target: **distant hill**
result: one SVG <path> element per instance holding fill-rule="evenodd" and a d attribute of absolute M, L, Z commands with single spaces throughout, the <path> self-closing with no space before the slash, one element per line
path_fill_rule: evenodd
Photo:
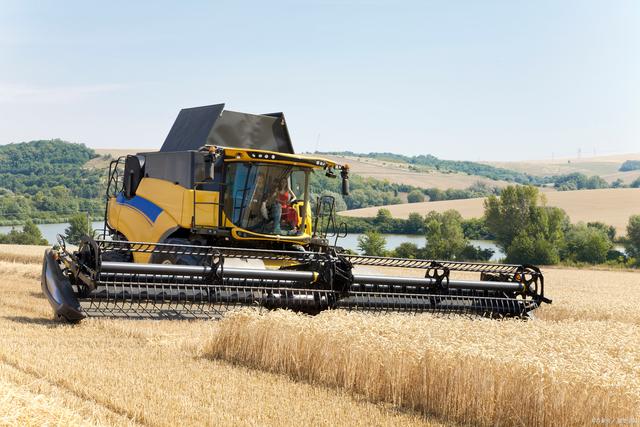
<path fill-rule="evenodd" d="M 618 234 L 622 235 L 626 234 L 626 226 L 631 215 L 640 214 L 640 189 L 623 188 L 621 189 L 606 189 L 554 192 L 544 193 L 547 200 L 547 205 L 561 208 L 566 211 L 573 222 L 585 221 L 600 221 L 615 226 Z M 484 212 L 483 203 L 485 198 L 475 198 L 473 199 L 444 201 L 389 205 L 383 207 L 390 211 L 394 217 L 406 219 L 410 213 L 415 212 L 425 214 L 431 210 L 441 212 L 450 209 L 455 209 L 465 218 L 480 218 Z M 380 207 L 370 207 L 363 209 L 358 209 L 342 212 L 341 215 L 351 217 L 374 217 Z"/>
<path fill-rule="evenodd" d="M 478 184 L 500 189 L 510 184 L 526 184 L 539 186 L 544 192 L 552 188 L 560 191 L 632 186 L 640 188 L 640 170 L 618 171 L 625 160 L 640 157 L 634 154 L 593 158 L 586 160 L 567 160 L 519 162 L 477 162 L 442 160 L 430 155 L 408 156 L 391 153 L 355 153 L 347 151 L 316 154 L 349 163 L 354 173 L 362 176 L 388 180 L 392 183 L 411 185 L 420 188 L 459 189 Z"/>
<path fill-rule="evenodd" d="M 636 170 L 632 171 L 621 172 L 620 169 L 624 162 L 631 160 L 640 160 L 640 153 L 623 154 L 604 156 L 597 156 L 578 158 L 564 158 L 541 160 L 502 162 L 498 162 L 486 161 L 481 163 L 496 167 L 504 168 L 536 176 L 546 176 L 561 175 L 573 173 L 581 173 L 587 175 L 596 175 L 601 177 L 610 183 L 620 178 L 625 184 L 629 184 L 640 176 L 640 171 Z"/>
<path fill-rule="evenodd" d="M 103 191 L 101 186 L 103 171 L 83 168 L 86 163 L 98 156 L 93 150 L 83 145 L 55 139 L 53 140 L 42 140 L 10 144 L 0 146 L 0 212 L 0 224 L 12 224 L 30 218 L 36 221 L 57 222 L 65 219 L 78 212 L 88 212 L 92 215 L 99 216 L 105 207 L 102 200 Z"/>
<path fill-rule="evenodd" d="M 502 188 L 511 183 L 506 181 L 490 179 L 482 176 L 451 172 L 443 172 L 436 170 L 416 171 L 410 164 L 402 162 L 394 162 L 371 158 L 350 156 L 343 156 L 323 154 L 317 155 L 342 163 L 348 163 L 352 174 L 408 185 L 420 188 L 457 189 L 465 189 L 479 183 L 492 187 Z"/>
<path fill-rule="evenodd" d="M 408 156 L 394 153 L 355 153 L 348 151 L 342 152 L 318 152 L 319 155 L 334 155 L 354 159 L 359 159 L 374 160 L 398 165 L 405 164 L 409 171 L 418 172 L 431 172 L 463 174 L 480 178 L 485 178 L 494 181 L 502 181 L 521 184 L 541 185 L 550 182 L 543 178 L 525 173 L 498 167 L 487 164 L 468 161 L 444 160 L 431 155 Z"/>

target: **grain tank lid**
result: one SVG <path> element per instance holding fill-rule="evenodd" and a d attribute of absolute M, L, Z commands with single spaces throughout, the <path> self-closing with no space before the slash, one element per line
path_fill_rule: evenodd
<path fill-rule="evenodd" d="M 257 115 L 224 110 L 224 104 L 190 108 L 181 110 L 160 151 L 179 151 L 196 150 L 205 145 L 214 145 L 238 148 L 260 149 L 293 154 L 294 152 L 283 113 L 273 113 Z"/>

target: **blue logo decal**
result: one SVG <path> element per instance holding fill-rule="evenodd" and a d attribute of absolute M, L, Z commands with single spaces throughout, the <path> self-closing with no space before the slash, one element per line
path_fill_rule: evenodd
<path fill-rule="evenodd" d="M 141 213 L 149 219 L 153 223 L 157 218 L 163 210 L 163 209 L 158 206 L 152 202 L 144 198 L 137 195 L 130 199 L 126 199 L 122 192 L 118 194 L 116 199 L 117 203 L 128 206 L 135 209 Z"/>

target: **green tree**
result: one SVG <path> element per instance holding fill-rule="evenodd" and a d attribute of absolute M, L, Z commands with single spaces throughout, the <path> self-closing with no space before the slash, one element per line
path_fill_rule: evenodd
<path fill-rule="evenodd" d="M 413 212 L 409 214 L 408 218 L 405 223 L 405 233 L 410 234 L 424 234 L 424 218 L 419 213 Z"/>
<path fill-rule="evenodd" d="M 90 225 L 85 214 L 78 214 L 73 216 L 70 220 L 70 225 L 65 230 L 65 239 L 68 243 L 72 244 L 76 244 L 80 243 L 81 238 L 86 235 L 92 235 L 93 231 L 91 230 Z"/>
<path fill-rule="evenodd" d="M 626 229 L 627 231 L 627 237 L 625 245 L 625 248 L 628 255 L 635 258 L 640 261 L 640 215 L 634 215 L 629 218 L 629 221 Z"/>
<path fill-rule="evenodd" d="M 640 160 L 627 160 L 620 166 L 619 171 L 623 172 L 627 171 L 640 170 Z"/>
<path fill-rule="evenodd" d="M 560 261 L 560 252 L 564 246 L 564 233 L 570 226 L 569 220 L 565 212 L 558 208 L 548 208 L 544 206 L 544 198 L 539 194 L 538 189 L 530 186 L 510 186 L 503 189 L 500 197 L 490 196 L 485 202 L 485 221 L 490 232 L 496 236 L 497 243 L 506 253 L 508 262 L 553 264 Z"/>
<path fill-rule="evenodd" d="M 616 235 L 616 229 L 614 226 L 605 224 L 605 223 L 599 221 L 596 221 L 592 222 L 588 222 L 586 225 L 591 228 L 595 228 L 600 230 L 607 234 L 608 238 L 612 241 L 615 239 Z"/>
<path fill-rule="evenodd" d="M 546 240 L 540 239 L 523 232 L 514 239 L 507 252 L 507 262 L 516 263 L 527 263 L 551 265 L 556 264 L 560 261 L 559 251 L 553 244 Z"/>
<path fill-rule="evenodd" d="M 478 240 L 495 240 L 495 236 L 493 236 L 486 225 L 484 218 L 470 218 L 468 219 L 464 219 L 462 225 L 465 236 L 467 239 Z"/>
<path fill-rule="evenodd" d="M 421 255 L 421 251 L 416 244 L 409 242 L 404 242 L 394 249 L 393 253 L 393 257 L 414 259 Z"/>
<path fill-rule="evenodd" d="M 427 214 L 425 220 L 425 231 L 427 242 L 424 252 L 424 257 L 435 259 L 457 259 L 469 242 L 465 239 L 462 227 L 462 217 L 456 210 L 449 210 L 442 213 L 432 211 Z"/>
<path fill-rule="evenodd" d="M 31 219 L 27 219 L 21 232 L 14 228 L 7 234 L 0 234 L 0 243 L 26 245 L 45 245 L 49 243 L 43 237 L 40 230 Z"/>
<path fill-rule="evenodd" d="M 566 235 L 566 246 L 563 252 L 563 258 L 574 261 L 590 263 L 604 263 L 607 259 L 608 252 L 613 248 L 613 244 L 610 239 L 606 231 L 600 228 L 591 227 L 584 224 L 579 224 L 571 228 L 571 229 Z"/>
<path fill-rule="evenodd" d="M 377 224 L 382 224 L 387 223 L 393 220 L 392 214 L 391 213 L 388 209 L 382 208 L 377 211 L 377 213 L 375 221 Z"/>
<path fill-rule="evenodd" d="M 485 222 L 490 231 L 496 236 L 497 243 L 505 250 L 509 247 L 515 238 L 531 221 L 538 209 L 538 202 L 541 197 L 538 192 L 537 188 L 529 186 L 509 186 L 502 190 L 500 197 L 492 196 L 488 197 L 484 203 L 485 215 Z"/>
<path fill-rule="evenodd" d="M 340 212 L 346 210 L 347 210 L 347 205 L 342 195 L 336 192 L 326 190 L 321 193 L 321 196 L 330 196 L 334 197 L 335 201 L 335 212 Z"/>
<path fill-rule="evenodd" d="M 386 247 L 386 240 L 383 235 L 375 231 L 366 231 L 362 236 L 358 237 L 358 246 L 361 251 L 364 255 L 380 256 L 384 256 L 386 253 L 385 245 Z"/>
<path fill-rule="evenodd" d="M 409 203 L 413 203 L 424 202 L 425 200 L 425 196 L 423 192 L 417 189 L 412 191 L 407 195 L 407 200 Z"/>
<path fill-rule="evenodd" d="M 388 233 L 392 232 L 397 229 L 401 221 L 394 219 L 388 209 L 379 209 L 373 223 L 377 231 L 384 233 Z"/>
<path fill-rule="evenodd" d="M 624 181 L 621 179 L 619 178 L 617 179 L 611 183 L 611 188 L 621 188 L 625 187 Z"/>
<path fill-rule="evenodd" d="M 480 261 L 485 262 L 490 261 L 494 253 L 494 250 L 487 248 L 485 249 L 469 244 L 462 251 L 459 256 L 460 260 L 469 261 Z"/>

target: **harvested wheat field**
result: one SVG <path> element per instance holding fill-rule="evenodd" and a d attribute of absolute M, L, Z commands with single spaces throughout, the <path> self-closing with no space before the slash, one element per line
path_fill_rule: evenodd
<path fill-rule="evenodd" d="M 48 246 L 22 245 L 0 244 L 0 261 L 4 261 L 27 264 L 32 263 L 41 263 L 44 253 Z"/>
<path fill-rule="evenodd" d="M 640 159 L 640 153 L 627 153 L 623 154 L 596 156 L 587 156 L 579 158 L 563 158 L 523 161 L 497 162 L 491 161 L 481 162 L 495 166 L 518 171 L 538 176 L 564 174 L 572 173 L 576 172 L 588 175 L 598 175 L 608 180 L 607 176 L 618 172 L 619 168 L 624 161 L 629 160 L 636 160 Z"/>
<path fill-rule="evenodd" d="M 332 425 L 339 423 L 359 425 L 441 425 L 432 419 L 398 410 L 390 404 L 374 403 L 348 392 L 295 381 L 280 375 L 234 366 L 224 361 L 211 361 L 201 356 L 202 344 L 217 332 L 218 323 L 211 321 L 154 321 L 103 319 L 92 319 L 73 326 L 60 324 L 51 320 L 50 307 L 39 291 L 40 264 L 28 264 L 0 261 L 0 425 L 142 425 L 159 426 L 192 425 Z"/>
<path fill-rule="evenodd" d="M 0 425 L 388 425 L 584 425 L 596 418 L 629 420 L 640 416 L 640 272 L 545 269 L 547 293 L 555 303 L 539 310 L 534 321 L 504 321 L 423 315 L 372 315 L 332 311 L 313 317 L 278 311 L 241 310 L 220 321 L 163 321 L 112 319 L 91 319 L 70 327 L 50 320 L 50 310 L 39 289 L 40 264 L 0 261 L 0 398 Z M 33 257 L 43 248 L 32 248 Z"/>
<path fill-rule="evenodd" d="M 410 165 L 406 163 L 383 161 L 376 159 L 368 158 L 319 154 L 321 156 L 335 161 L 341 164 L 347 163 L 350 167 L 350 171 L 355 175 L 385 180 L 394 183 L 410 185 L 420 188 L 459 189 L 464 189 L 477 183 L 480 182 L 493 187 L 504 187 L 510 184 L 506 181 L 494 180 L 485 177 L 460 173 L 446 173 L 437 171 L 423 172 L 414 171 L 408 168 Z"/>
<path fill-rule="evenodd" d="M 553 191 L 544 193 L 548 205 L 564 209 L 573 222 L 601 221 L 614 226 L 620 236 L 626 234 L 626 226 L 631 215 L 640 214 L 640 189 L 628 188 L 615 189 L 582 190 L 574 191 Z M 389 210 L 394 217 L 401 218 L 407 218 L 410 213 L 415 212 L 425 214 L 430 211 L 442 212 L 451 209 L 455 209 L 465 218 L 481 217 L 484 213 L 483 198 L 472 199 L 400 204 L 394 205 L 371 207 L 340 212 L 340 215 L 355 217 L 374 217 L 379 209 L 383 207 Z"/>

